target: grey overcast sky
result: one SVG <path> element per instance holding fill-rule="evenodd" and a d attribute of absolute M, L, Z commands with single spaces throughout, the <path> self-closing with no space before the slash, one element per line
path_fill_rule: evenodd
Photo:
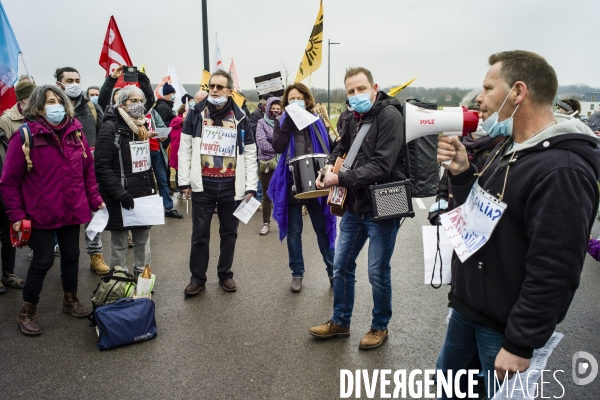
<path fill-rule="evenodd" d="M 331 88 L 342 87 L 345 68 L 352 66 L 369 67 L 380 86 L 398 85 L 417 75 L 414 86 L 434 87 L 441 86 L 473 87 L 481 85 L 487 66 L 487 56 L 498 51 L 520 49 L 534 51 L 545 57 L 556 70 L 561 85 L 579 83 L 600 87 L 600 52 L 595 48 L 599 41 L 597 25 L 600 8 L 600 0 L 499 0 L 324 0 L 324 39 L 342 43 L 332 47 Z M 201 0 L 2 0 L 22 50 L 29 70 L 38 83 L 54 83 L 53 72 L 57 67 L 72 66 L 80 71 L 83 86 L 103 83 L 104 73 L 98 62 L 110 16 L 114 15 L 132 60 L 138 66 L 145 64 L 152 82 L 158 82 L 166 72 L 168 64 L 174 63 L 181 83 L 199 83 L 203 61 Z M 293 81 L 319 7 L 319 0 L 208 0 L 210 57 L 212 62 L 216 31 L 225 67 L 234 58 L 242 88 L 254 88 L 253 77 L 287 69 Z M 325 47 L 321 68 L 313 74 L 311 86 L 327 88 L 327 51 Z"/>

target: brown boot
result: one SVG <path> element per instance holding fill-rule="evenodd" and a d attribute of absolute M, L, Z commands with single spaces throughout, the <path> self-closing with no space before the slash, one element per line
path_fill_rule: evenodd
<path fill-rule="evenodd" d="M 388 329 L 382 330 L 376 330 L 371 328 L 367 333 L 361 340 L 359 344 L 359 349 L 367 350 L 372 349 L 378 348 L 384 343 L 388 336 Z"/>
<path fill-rule="evenodd" d="M 91 255 L 90 256 L 90 269 L 99 275 L 104 275 L 109 273 L 110 269 L 110 267 L 108 266 L 103 258 L 102 254 L 93 254 Z"/>
<path fill-rule="evenodd" d="M 64 293 L 62 312 L 69 313 L 78 318 L 83 318 L 88 316 L 92 313 L 87 309 L 80 303 L 76 293 Z"/>
<path fill-rule="evenodd" d="M 21 310 L 18 316 L 17 320 L 23 334 L 30 336 L 37 336 L 41 334 L 42 330 L 37 322 L 37 306 L 27 302 L 24 302 L 22 306 Z"/>
<path fill-rule="evenodd" d="M 325 324 L 318 326 L 313 327 L 309 329 L 309 333 L 313 336 L 320 339 L 327 339 L 335 337 L 345 338 L 349 337 L 350 333 L 350 328 L 344 328 L 339 326 L 335 324 L 331 321 L 327 321 Z"/>

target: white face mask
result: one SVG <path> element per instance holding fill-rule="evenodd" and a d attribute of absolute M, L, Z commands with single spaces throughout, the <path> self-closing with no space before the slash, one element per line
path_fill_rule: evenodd
<path fill-rule="evenodd" d="M 221 97 L 214 98 L 211 96 L 208 97 L 208 102 L 212 104 L 217 107 L 223 106 L 227 101 L 227 96 L 219 96 Z"/>
<path fill-rule="evenodd" d="M 62 84 L 64 87 L 64 91 L 67 96 L 71 98 L 76 98 L 80 96 L 82 92 L 82 88 L 80 84 L 74 83 L 72 84 Z"/>

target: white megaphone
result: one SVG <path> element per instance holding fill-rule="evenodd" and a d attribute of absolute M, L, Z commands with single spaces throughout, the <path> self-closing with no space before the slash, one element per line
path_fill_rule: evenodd
<path fill-rule="evenodd" d="M 405 123 L 405 131 L 406 143 L 423 136 L 434 134 L 442 134 L 445 136 L 463 136 L 476 131 L 478 126 L 479 118 L 477 111 L 468 110 L 464 107 L 448 107 L 441 111 L 422 108 L 405 101 L 404 109 Z"/>

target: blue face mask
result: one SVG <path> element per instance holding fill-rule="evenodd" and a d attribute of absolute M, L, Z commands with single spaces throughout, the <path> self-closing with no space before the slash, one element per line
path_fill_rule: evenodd
<path fill-rule="evenodd" d="M 359 114 L 363 114 L 367 112 L 371 109 L 372 105 L 370 97 L 372 95 L 369 93 L 364 93 L 366 94 L 361 94 L 353 96 L 348 98 L 350 107 L 352 107 L 354 111 L 358 112 Z"/>
<path fill-rule="evenodd" d="M 58 125 L 64 119 L 65 115 L 65 110 L 63 104 L 55 104 L 51 105 L 46 105 L 45 107 L 46 113 L 45 117 L 47 121 L 54 125 Z"/>
<path fill-rule="evenodd" d="M 90 100 L 93 104 L 98 105 L 98 96 L 90 96 Z"/>
<path fill-rule="evenodd" d="M 512 135 L 513 125 L 513 117 L 517 110 L 518 110 L 519 106 L 516 107 L 513 113 L 510 117 L 503 121 L 498 122 L 498 114 L 499 114 L 511 93 L 515 86 L 513 86 L 504 101 L 498 112 L 496 112 L 487 118 L 481 125 L 481 126 L 491 137 L 510 136 Z"/>
<path fill-rule="evenodd" d="M 302 108 L 302 109 L 306 109 L 305 102 L 304 100 L 292 100 L 288 103 L 292 104 L 296 104 Z"/>

